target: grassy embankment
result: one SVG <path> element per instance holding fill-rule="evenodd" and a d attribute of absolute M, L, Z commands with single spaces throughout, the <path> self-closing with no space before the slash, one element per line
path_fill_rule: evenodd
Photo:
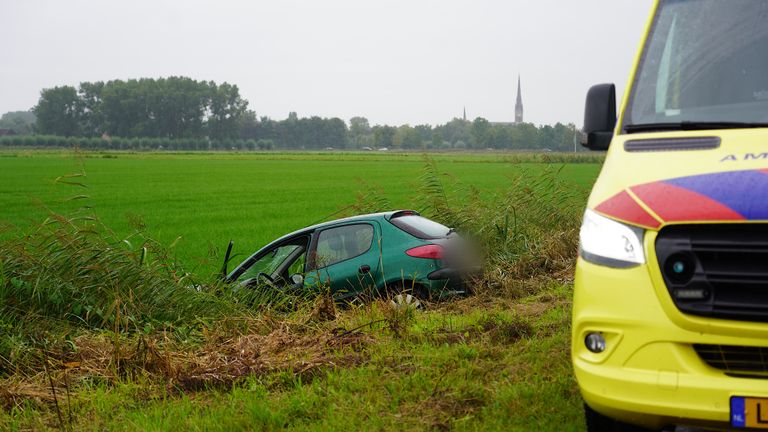
<path fill-rule="evenodd" d="M 0 282 L 0 401 L 6 408 L 0 419 L 1 428 L 128 429 L 336 429 L 347 428 L 530 429 L 535 423 L 540 430 L 581 429 L 580 404 L 568 365 L 569 281 L 579 215 L 586 188 L 598 170 L 596 163 L 548 167 L 525 160 L 496 161 L 493 157 L 442 155 L 431 165 L 414 156 L 274 155 L 270 157 L 121 155 L 86 160 L 88 193 L 100 221 L 58 217 L 43 225 L 27 222 L 21 214 L 39 217 L 44 210 L 28 210 L 3 192 L 4 216 L 32 235 L 20 238 L 12 229 L 0 250 L 3 265 Z M 443 222 L 475 234 L 489 252 L 487 275 L 473 298 L 433 305 L 423 312 L 397 311 L 380 301 L 357 309 L 338 309 L 323 299 L 260 299 L 257 304 L 214 284 L 199 292 L 185 288 L 216 267 L 214 253 L 199 255 L 213 238 L 249 238 L 255 231 L 268 232 L 252 246 L 341 210 L 347 213 L 391 207 L 414 207 Z M 27 195 L 49 200 L 59 192 L 28 180 L 61 172 L 61 155 L 0 158 L 6 188 L 24 174 Z M 161 247 L 181 235 L 192 248 Z M 80 200 L 61 205 L 69 215 Z M 188 275 L 182 266 L 197 268 L 202 275 Z M 159 243 L 147 238 L 158 231 L 164 236 Z M 123 242 L 135 228 L 145 229 Z"/>

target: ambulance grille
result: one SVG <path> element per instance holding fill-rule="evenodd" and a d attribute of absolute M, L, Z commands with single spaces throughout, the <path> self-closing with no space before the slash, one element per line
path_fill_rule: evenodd
<path fill-rule="evenodd" d="M 676 306 L 684 313 L 735 320 L 768 322 L 768 224 L 712 224 L 668 226 L 662 229 L 656 239 L 656 250 L 659 266 L 669 293 Z"/>
<path fill-rule="evenodd" d="M 694 349 L 701 359 L 710 366 L 723 371 L 732 376 L 764 378 L 768 378 L 768 347 L 733 346 L 719 345 L 693 344 Z"/>

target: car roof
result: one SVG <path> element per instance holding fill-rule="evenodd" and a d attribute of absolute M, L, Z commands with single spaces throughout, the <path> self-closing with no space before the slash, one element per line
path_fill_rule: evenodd
<path fill-rule="evenodd" d="M 309 233 L 321 228 L 358 221 L 364 221 L 374 219 L 381 219 L 390 220 L 391 218 L 406 215 L 419 215 L 418 212 L 411 210 L 396 210 L 392 211 L 366 214 L 337 219 L 325 222 L 318 223 L 295 231 L 282 236 L 266 245 L 265 247 L 270 245 L 304 233 Z"/>
<path fill-rule="evenodd" d="M 390 220 L 394 215 L 411 214 L 418 215 L 418 213 L 412 210 L 396 210 L 392 211 L 359 215 L 323 222 L 300 229 L 285 235 L 270 243 L 276 243 L 284 239 L 306 232 L 311 232 L 318 229 L 340 224 L 359 221 L 364 221 L 374 219 L 381 219 Z"/>

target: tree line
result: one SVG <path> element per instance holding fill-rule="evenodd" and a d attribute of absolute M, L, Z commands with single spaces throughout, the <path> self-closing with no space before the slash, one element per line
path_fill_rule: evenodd
<path fill-rule="evenodd" d="M 495 123 L 479 117 L 472 121 L 456 118 L 442 125 L 371 125 L 365 117 L 352 117 L 348 123 L 339 118 L 301 117 L 293 111 L 284 120 L 275 120 L 248 109 L 248 101 L 242 98 L 236 85 L 193 80 L 185 77 L 82 83 L 78 87 L 62 86 L 43 90 L 37 104 L 24 119 L 35 118 L 34 123 L 22 128 L 19 113 L 11 113 L 19 133 L 34 133 L 36 137 L 1 137 L 0 146 L 77 146 L 96 149 L 253 150 L 283 149 L 287 150 L 348 149 L 489 149 L 573 151 L 577 130 L 574 124 L 561 124 L 538 126 L 528 123 Z"/>
<path fill-rule="evenodd" d="M 0 116 L 0 128 L 13 134 L 28 135 L 35 133 L 34 124 L 35 126 L 36 118 L 32 111 L 13 111 L 11 112 L 7 112 Z"/>
<path fill-rule="evenodd" d="M 106 135 L 130 138 L 135 137 L 161 137 L 173 139 L 209 137 L 213 139 L 236 138 L 248 102 L 240 96 L 238 87 L 227 83 L 217 84 L 212 81 L 198 81 L 184 77 L 170 77 L 161 79 L 115 80 L 104 82 L 82 82 L 78 88 L 70 86 L 61 86 L 43 90 L 37 105 L 32 109 L 36 116 L 36 129 L 39 133 L 51 135 L 89 137 Z"/>

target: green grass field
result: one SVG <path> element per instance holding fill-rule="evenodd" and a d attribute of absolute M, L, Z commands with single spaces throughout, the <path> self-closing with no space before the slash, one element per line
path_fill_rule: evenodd
<path fill-rule="evenodd" d="M 45 216 L 43 205 L 62 212 L 83 204 L 91 205 L 105 224 L 123 235 L 131 234 L 138 220 L 142 222 L 151 237 L 168 246 L 179 239 L 175 251 L 189 269 L 202 273 L 215 271 L 221 263 L 211 261 L 211 250 L 224 248 L 229 240 L 234 239 L 237 253 L 247 254 L 281 235 L 328 218 L 356 201 L 358 196 L 383 192 L 395 208 L 412 208 L 418 210 L 424 205 L 415 201 L 424 163 L 422 154 L 163 154 L 159 153 L 139 154 L 120 153 L 77 156 L 69 152 L 35 153 L 0 153 L 0 220 L 22 227 Z M 538 171 L 548 165 L 518 162 L 519 157 L 493 154 L 443 154 L 433 156 L 448 185 L 477 188 L 490 201 L 495 193 L 509 186 L 511 177 L 526 171 Z M 598 171 L 597 164 L 554 164 L 562 168 L 561 177 L 587 188 L 593 183 Z M 84 183 L 87 188 L 53 183 L 58 176 L 85 171 L 86 177 L 70 180 Z M 89 199 L 63 203 L 65 199 L 82 194 Z"/>
<path fill-rule="evenodd" d="M 6 307 L 0 296 L 0 430 L 387 430 L 583 430 L 581 400 L 569 367 L 571 271 L 580 205 L 600 169 L 599 160 L 574 159 L 506 154 L 440 154 L 431 156 L 453 209 L 477 216 L 496 230 L 498 217 L 475 212 L 493 212 L 495 202 L 537 195 L 536 177 L 545 172 L 581 192 L 565 196 L 564 219 L 573 222 L 561 232 L 544 221 L 553 204 L 530 202 L 519 209 L 528 212 L 529 231 L 517 233 L 533 253 L 500 255 L 482 289 L 473 297 L 431 305 L 424 311 L 396 311 L 383 301 L 356 308 L 336 308 L 321 298 L 287 311 L 263 308 L 233 316 L 221 315 L 228 307 L 187 322 L 172 324 L 143 317 L 140 302 L 120 310 L 137 313 L 129 318 L 106 314 L 105 322 L 87 325 Z M 345 212 L 366 197 L 386 197 L 393 207 L 429 210 L 423 190 L 424 155 L 364 153 L 172 154 L 95 153 L 76 156 L 65 152 L 7 152 L 0 152 L 0 220 L 16 226 L 0 234 L 7 239 L 28 231 L 47 215 L 45 207 L 64 213 L 86 203 L 122 239 L 142 224 L 148 235 L 166 245 L 177 242 L 172 249 L 186 269 L 208 276 L 221 265 L 215 251 L 234 238 L 238 252 L 245 255 L 281 234 Z M 19 278 L 30 272 L 8 270 L 14 249 L 1 250 L 8 262 L 0 261 L 0 295 L 15 302 L 26 287 Z M 68 178 L 87 187 L 54 183 L 58 176 L 83 170 L 87 176 Z M 182 285 L 180 305 L 197 301 Z M 106 298 L 106 303 L 134 302 L 115 291 L 115 298 Z M 504 237 L 491 244 L 512 245 Z M 84 193 L 86 200 L 64 201 Z"/>

